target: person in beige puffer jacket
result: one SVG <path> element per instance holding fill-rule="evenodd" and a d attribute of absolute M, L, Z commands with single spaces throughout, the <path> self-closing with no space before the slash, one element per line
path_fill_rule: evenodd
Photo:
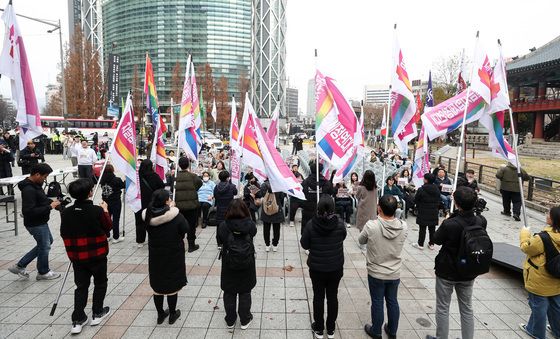
<path fill-rule="evenodd" d="M 546 338 L 546 323 L 547 317 L 550 324 L 550 329 L 556 338 L 560 338 L 560 279 L 553 276 L 546 270 L 545 266 L 546 260 L 545 248 L 543 240 L 539 234 L 531 235 L 529 228 L 523 227 L 520 233 L 520 248 L 527 256 L 525 261 L 523 270 L 525 287 L 529 295 L 529 304 L 532 312 L 527 324 L 521 324 L 520 327 L 528 334 L 535 338 Z M 560 252 L 560 206 L 552 208 L 547 216 L 547 226 L 543 229 L 549 236 L 556 250 Z"/>

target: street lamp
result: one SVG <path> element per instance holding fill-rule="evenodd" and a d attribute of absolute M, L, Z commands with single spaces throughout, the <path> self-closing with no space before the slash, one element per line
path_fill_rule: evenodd
<path fill-rule="evenodd" d="M 60 55 L 61 71 L 62 97 L 63 95 L 62 101 L 63 99 L 62 111 L 62 115 L 66 120 L 67 114 L 66 89 L 65 82 L 64 62 L 63 53 L 63 46 L 62 39 L 61 22 L 59 18 L 58 23 L 58 25 L 50 24 L 52 23 L 44 22 L 44 23 L 48 24 L 54 27 L 53 29 L 47 31 L 47 33 L 52 33 L 58 30 L 59 34 Z"/>

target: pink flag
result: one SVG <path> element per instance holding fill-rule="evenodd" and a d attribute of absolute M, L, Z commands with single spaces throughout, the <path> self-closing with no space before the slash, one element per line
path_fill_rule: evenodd
<path fill-rule="evenodd" d="M 252 167 L 254 175 L 261 181 L 263 181 L 266 177 L 266 170 L 258 144 L 258 138 L 256 134 L 256 122 L 257 118 L 247 93 L 246 95 L 244 110 L 244 116 L 243 120 L 246 121 L 245 125 L 242 131 L 242 160 L 245 165 Z"/>
<path fill-rule="evenodd" d="M 293 173 L 284 161 L 274 145 L 272 141 L 264 130 L 258 118 L 255 117 L 254 121 L 256 135 L 261 156 L 264 163 L 267 176 L 273 192 L 282 192 L 300 199 L 305 200 L 305 196 L 301 185 L 295 177 Z"/>
<path fill-rule="evenodd" d="M 237 186 L 239 183 L 241 170 L 240 169 L 240 157 L 241 151 L 239 145 L 239 131 L 237 115 L 236 110 L 236 104 L 235 99 L 236 98 L 232 97 L 231 109 L 230 124 L 230 150 L 231 154 L 230 158 L 231 180 L 233 184 Z"/>
<path fill-rule="evenodd" d="M 412 180 L 415 186 L 419 187 L 423 185 L 423 179 L 424 175 L 430 171 L 430 165 L 428 141 L 427 134 L 426 136 L 424 126 L 422 126 L 418 139 L 418 143 L 416 151 L 415 151 L 413 168 L 412 175 Z"/>
<path fill-rule="evenodd" d="M 20 149 L 24 149 L 28 141 L 42 134 L 41 121 L 30 70 L 23 40 L 18 25 L 13 7 L 10 2 L 4 11 L 2 18 L 5 24 L 5 36 L 3 48 L 0 58 L 0 73 L 11 80 L 11 85 L 12 99 L 16 102 L 17 110 L 17 115 L 16 120 L 19 125 L 19 145 Z"/>
<path fill-rule="evenodd" d="M 270 125 L 267 132 L 269 139 L 273 141 L 275 147 L 279 146 L 278 145 L 278 141 L 279 115 L 279 105 L 277 105 L 273 113 Z"/>
<path fill-rule="evenodd" d="M 483 48 L 479 46 L 479 40 L 477 36 L 477 43 L 475 49 L 474 65 L 473 70 L 474 74 L 471 75 L 471 81 L 470 90 L 480 95 L 486 104 L 490 104 L 492 96 L 491 94 L 492 90 L 492 73 L 493 71 L 489 61 L 488 55 L 484 52 Z"/>

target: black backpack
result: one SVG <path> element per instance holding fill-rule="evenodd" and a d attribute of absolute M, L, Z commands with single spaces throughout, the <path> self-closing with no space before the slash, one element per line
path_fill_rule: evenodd
<path fill-rule="evenodd" d="M 456 265 L 457 271 L 461 277 L 468 279 L 473 279 L 482 274 L 489 272 L 491 262 L 493 253 L 493 244 L 485 229 L 479 223 L 479 218 L 476 217 L 477 222 L 473 225 L 467 225 L 459 218 L 455 218 L 463 227 Z"/>
<path fill-rule="evenodd" d="M 232 231 L 230 230 L 226 223 L 225 227 L 227 227 L 229 231 L 228 238 L 223 246 L 221 254 L 223 265 L 232 270 L 244 270 L 249 268 L 253 265 L 255 258 L 255 251 L 251 235 L 247 233 L 243 233 Z"/>
<path fill-rule="evenodd" d="M 55 181 L 48 183 L 47 194 L 46 192 L 47 197 L 54 198 L 58 198 L 63 196 L 61 186 L 59 182 Z"/>
<path fill-rule="evenodd" d="M 546 261 L 545 263 L 545 267 L 548 273 L 552 276 L 556 278 L 560 278 L 560 254 L 554 245 L 550 236 L 546 231 L 541 231 L 543 232 L 538 233 L 542 240 L 544 246 L 545 252 Z"/>

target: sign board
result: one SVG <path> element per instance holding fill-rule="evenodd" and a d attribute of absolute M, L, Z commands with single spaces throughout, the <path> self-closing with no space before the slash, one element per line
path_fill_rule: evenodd
<path fill-rule="evenodd" d="M 120 76 L 120 56 L 116 54 L 109 54 L 108 79 L 108 98 L 110 103 L 114 103 L 118 104 Z"/>
<path fill-rule="evenodd" d="M 408 179 L 406 178 L 398 178 L 398 182 L 397 184 L 402 187 L 406 186 L 408 183 Z"/>
<path fill-rule="evenodd" d="M 120 111 L 118 107 L 110 106 L 107 109 L 107 114 L 108 116 L 117 117 L 119 116 Z"/>
<path fill-rule="evenodd" d="M 442 189 L 441 191 L 445 193 L 452 193 L 453 191 L 453 185 L 442 184 L 442 186 L 441 184 Z"/>
<path fill-rule="evenodd" d="M 349 190 L 346 188 L 339 188 L 336 195 L 337 198 L 348 198 L 349 196 Z"/>

